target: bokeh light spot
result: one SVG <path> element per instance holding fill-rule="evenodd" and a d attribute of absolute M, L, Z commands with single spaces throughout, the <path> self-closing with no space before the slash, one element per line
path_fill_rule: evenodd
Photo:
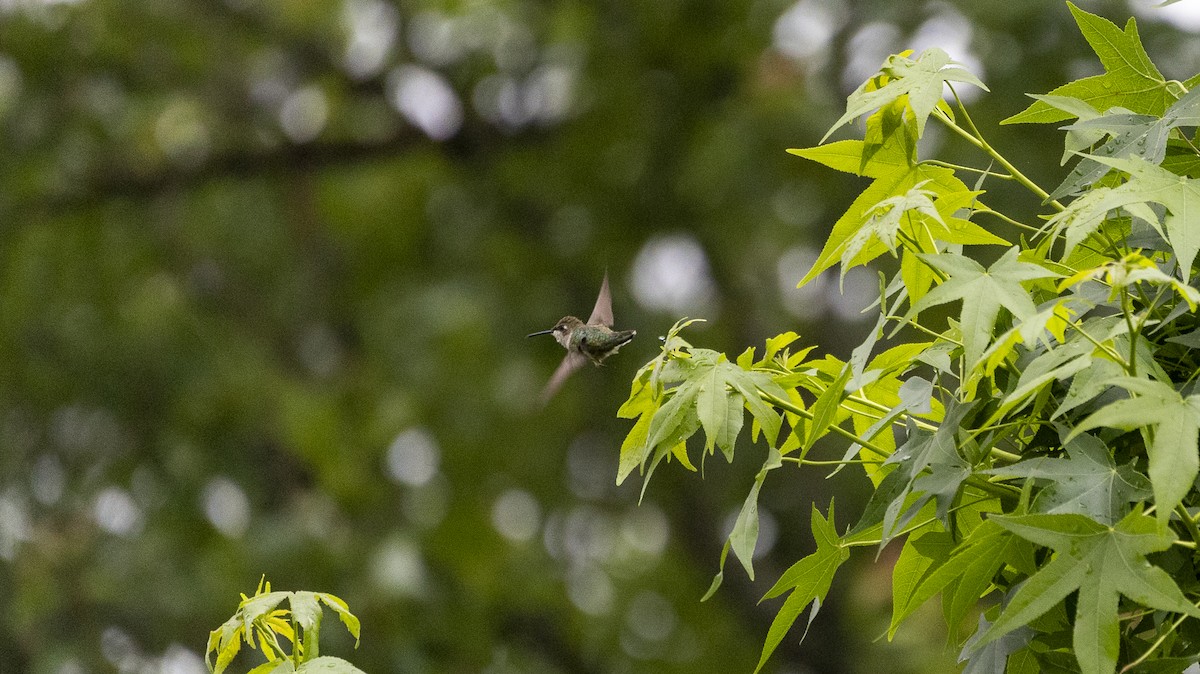
<path fill-rule="evenodd" d="M 636 300 L 644 307 L 684 315 L 704 313 L 713 297 L 714 285 L 710 275 L 708 259 L 704 250 L 696 239 L 684 233 L 651 238 L 640 250 L 634 262 L 631 274 L 631 285 Z"/>
<path fill-rule="evenodd" d="M 615 599 L 615 589 L 606 572 L 598 566 L 593 564 L 586 564 L 572 569 L 567 575 L 567 595 L 571 602 L 582 612 L 594 616 L 603 615 L 611 612 Z"/>
<path fill-rule="evenodd" d="M 623 519 L 620 529 L 621 536 L 624 541 L 638 551 L 654 557 L 660 557 L 665 550 L 670 538 L 670 528 L 669 521 L 661 509 L 651 504 L 643 504 L 628 513 Z"/>
<path fill-rule="evenodd" d="M 440 141 L 449 139 L 457 133 L 463 122 L 463 108 L 458 96 L 443 76 L 434 71 L 419 66 L 405 65 L 393 70 L 388 79 L 390 98 L 393 106 L 411 123 L 432 139 Z"/>
<path fill-rule="evenodd" d="M 13 490 L 7 490 L 0 494 L 0 558 L 11 561 L 15 556 L 18 545 L 29 538 L 29 515 L 26 505 Z"/>
<path fill-rule="evenodd" d="M 866 267 L 856 267 L 847 271 L 839 289 L 837 285 L 830 283 L 826 289 L 826 300 L 836 316 L 845 321 L 864 321 L 871 317 L 862 311 L 879 298 L 878 278 L 874 271 Z"/>
<path fill-rule="evenodd" d="M 788 312 L 801 319 L 808 319 L 817 317 L 824 313 L 826 306 L 826 293 L 827 275 L 823 274 L 811 280 L 804 287 L 797 287 L 797 283 L 801 280 L 818 258 L 817 250 L 806 247 L 797 247 L 786 250 L 780 257 L 777 264 L 778 287 L 783 305 Z"/>
<path fill-rule="evenodd" d="M 419 548 L 412 542 L 406 539 L 394 538 L 385 542 L 376 550 L 371 563 L 372 576 L 377 587 L 392 596 L 405 596 L 418 597 L 424 595 L 426 580 L 426 571 Z"/>
<path fill-rule="evenodd" d="M 772 32 L 773 44 L 776 49 L 787 56 L 799 60 L 810 60 L 825 54 L 829 43 L 842 21 L 837 5 L 821 0 L 800 0 L 782 13 L 775 23 Z"/>
<path fill-rule="evenodd" d="M 176 163 L 187 166 L 194 166 L 203 162 L 208 156 L 210 148 L 209 131 L 203 119 L 202 109 L 197 102 L 186 98 L 177 98 L 168 104 L 159 115 L 155 127 L 155 138 L 164 155 Z"/>
<path fill-rule="evenodd" d="M 34 465 L 31 478 L 31 490 L 34 497 L 38 502 L 44 505 L 52 505 L 58 502 L 61 498 L 65 489 L 66 476 L 61 461 L 54 454 L 44 454 L 39 457 Z"/>
<path fill-rule="evenodd" d="M 305 143 L 316 139 L 326 124 L 328 117 L 328 105 L 326 96 L 318 86 L 308 86 L 291 93 L 284 100 L 279 113 L 279 119 L 281 127 L 288 138 L 297 143 Z"/>
<path fill-rule="evenodd" d="M 498 532 L 509 541 L 520 543 L 528 541 L 536 536 L 540 528 L 541 509 L 535 498 L 525 490 L 511 489 L 501 494 L 493 504 L 491 512 L 491 521 Z"/>
<path fill-rule="evenodd" d="M 347 72 L 356 79 L 365 79 L 380 72 L 393 48 L 400 28 L 400 17 L 396 8 L 380 0 L 348 0 L 343 9 L 343 22 L 348 30 L 349 38 L 344 55 L 343 62 Z"/>
<path fill-rule="evenodd" d="M 214 527 L 227 537 L 236 538 L 243 536 L 249 525 L 251 513 L 249 500 L 242 488 L 225 476 L 219 476 L 207 482 L 201 493 L 202 508 L 206 517 Z"/>
<path fill-rule="evenodd" d="M 667 639 L 674 631 L 679 621 L 674 608 L 671 603 L 659 594 L 651 591 L 643 591 L 631 600 L 626 613 L 626 624 L 629 629 L 640 637 L 648 641 L 658 642 Z"/>
<path fill-rule="evenodd" d="M 121 536 L 133 536 L 141 531 L 143 523 L 143 514 L 141 510 L 127 491 L 116 487 L 107 487 L 96 496 L 93 507 L 93 516 L 98 526 L 106 532 Z"/>
<path fill-rule="evenodd" d="M 397 482 L 411 486 L 422 486 L 429 482 L 437 473 L 440 461 L 440 451 L 436 440 L 428 430 L 422 427 L 414 427 L 401 432 L 393 441 L 387 453 L 386 462 L 388 473 Z"/>

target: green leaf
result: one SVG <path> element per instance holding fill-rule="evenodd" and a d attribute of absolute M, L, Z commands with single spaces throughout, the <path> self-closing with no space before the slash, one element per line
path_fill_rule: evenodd
<path fill-rule="evenodd" d="M 948 169 L 929 164 L 910 162 L 908 141 L 903 128 L 899 126 L 882 139 L 875 152 L 867 158 L 872 146 L 856 141 L 841 141 L 853 145 L 860 153 L 858 163 L 841 160 L 835 168 L 875 179 L 851 204 L 835 224 L 817 260 L 798 285 L 803 286 L 825 270 L 841 261 L 844 250 L 869 220 L 875 206 L 891 198 L 905 195 L 916 186 L 937 195 L 935 206 L 946 226 L 942 226 L 935 220 L 924 218 L 925 223 L 935 223 L 929 234 L 915 229 L 910 232 L 917 241 L 927 242 L 930 235 L 948 240 L 965 238 L 982 243 L 996 243 L 1004 240 L 988 236 L 985 230 L 960 219 L 952 219 L 956 211 L 973 201 L 978 193 L 972 191 Z M 889 247 L 876 240 L 865 244 L 860 252 L 849 261 L 850 266 L 863 264 L 887 252 Z M 831 158 L 821 147 L 789 150 L 792 154 L 820 161 Z M 852 147 L 835 143 L 846 152 Z"/>
<path fill-rule="evenodd" d="M 950 533 L 930 527 L 909 535 L 893 568 L 892 583 L 893 617 L 888 633 L 889 640 L 894 636 L 896 628 L 907 614 L 905 610 L 922 579 L 930 569 L 940 567 L 949 557 L 955 546 L 954 538 Z"/>
<path fill-rule="evenodd" d="M 1136 114 L 1121 108 L 1113 108 L 1101 115 L 1082 120 L 1065 128 L 1069 134 L 1078 134 L 1095 141 L 1107 135 L 1110 139 L 1090 152 L 1094 155 L 1115 158 L 1138 158 L 1153 164 L 1161 164 L 1165 158 L 1169 136 L 1173 129 L 1183 126 L 1194 127 L 1200 124 L 1200 89 L 1191 91 L 1170 106 L 1161 116 Z M 1085 155 L 1065 180 L 1047 199 L 1053 200 L 1076 193 L 1100 180 L 1111 168 Z"/>
<path fill-rule="evenodd" d="M 962 301 L 961 319 L 964 354 L 969 368 L 973 368 L 979 360 L 991 338 L 1000 307 L 1006 308 L 1020 321 L 1036 315 L 1036 307 L 1020 282 L 1058 275 L 1038 265 L 1019 261 L 1016 247 L 1010 249 L 986 270 L 974 260 L 953 253 L 929 254 L 921 256 L 926 262 L 947 275 L 949 279 L 931 290 L 910 308 L 906 320 L 931 307 L 955 301 Z"/>
<path fill-rule="evenodd" d="M 752 581 L 754 580 L 753 559 L 759 532 L 758 495 L 768 472 L 783 465 L 778 449 L 771 448 L 767 459 L 757 476 L 740 512 L 729 538 L 730 545 Z"/>
<path fill-rule="evenodd" d="M 648 430 L 647 444 L 651 451 L 665 443 L 675 444 L 681 429 L 687 429 L 691 417 L 695 417 L 695 402 L 701 390 L 701 386 L 699 380 L 690 380 L 673 389 L 671 399 L 663 404 L 655 414 Z"/>
<path fill-rule="evenodd" d="M 936 193 L 921 188 L 924 183 L 919 183 L 903 194 L 887 198 L 874 205 L 864 215 L 867 219 L 845 245 L 841 254 L 842 273 L 843 277 L 864 247 L 871 241 L 878 241 L 894 254 L 903 225 L 908 224 L 907 230 L 922 229 L 928 219 L 945 229 L 946 225 L 933 201 Z"/>
<path fill-rule="evenodd" d="M 947 409 L 944 421 L 934 433 L 920 429 L 910 417 L 908 422 L 906 442 L 885 461 L 884 466 L 899 465 L 884 477 L 869 500 L 859 521 L 851 532 L 857 533 L 877 524 L 881 524 L 880 551 L 931 502 L 935 502 L 937 515 L 947 530 L 951 529 L 947 516 L 949 507 L 956 497 L 962 484 L 970 474 L 970 468 L 958 453 L 956 435 L 973 405 L 956 403 Z"/>
<path fill-rule="evenodd" d="M 339 658 L 327 656 L 323 656 L 307 662 L 303 664 L 296 670 L 296 674 L 365 674 L 364 672 L 345 660 Z"/>
<path fill-rule="evenodd" d="M 959 656 L 958 662 L 968 661 L 961 674 L 1013 674 L 1010 659 L 1013 654 L 1025 648 L 1037 632 L 1027 627 L 1020 627 L 991 642 L 976 650 L 975 644 L 979 637 L 984 634 L 990 625 L 982 613 L 979 617 L 977 629 L 972 637 L 964 646 Z M 1041 668 L 1035 664 L 1031 671 L 1040 672 Z"/>
<path fill-rule="evenodd" d="M 252 633 L 254 623 L 276 609 L 278 605 L 290 597 L 291 593 L 279 591 L 262 594 L 258 594 L 242 602 L 240 609 L 242 616 L 244 630 L 246 634 Z"/>
<path fill-rule="evenodd" d="M 290 674 L 297 671 L 294 664 L 289 660 L 282 660 L 280 661 L 271 661 L 264 663 L 249 670 L 247 674 Z"/>
<path fill-rule="evenodd" d="M 975 604 L 996 573 L 1007 563 L 1015 559 L 1020 547 L 1026 544 L 989 521 L 985 521 L 959 546 L 942 563 L 935 566 L 923 578 L 913 591 L 903 596 L 904 602 L 894 604 L 892 621 L 889 630 L 889 638 L 894 635 L 899 625 L 919 607 L 934 596 L 957 584 L 959 591 L 953 594 L 954 614 L 960 614 L 966 606 Z M 957 625 L 953 620 L 948 616 L 948 624 Z"/>
<path fill-rule="evenodd" d="M 765 343 L 765 350 L 762 364 L 770 363 L 780 352 L 798 339 L 799 335 L 793 331 L 788 331 L 767 339 Z"/>
<path fill-rule="evenodd" d="M 845 393 L 844 387 L 851 377 L 852 371 L 848 362 L 839 375 L 821 394 L 811 409 L 813 417 L 809 425 L 809 432 L 803 446 L 803 451 L 808 451 L 813 445 L 815 441 L 826 433 L 833 422 L 839 409 L 839 405 Z"/>
<path fill-rule="evenodd" d="M 1078 153 L 1088 150 L 1098 144 L 1105 137 L 1105 131 L 1084 127 L 1077 128 L 1073 125 L 1065 128 L 1064 151 L 1060 160 L 1060 164 L 1065 164 Z M 1032 98 L 1075 117 L 1082 122 L 1101 116 L 1100 112 L 1084 101 L 1067 96 L 1027 94 Z"/>
<path fill-rule="evenodd" d="M 891 152 L 880 153 L 875 156 L 870 166 L 864 166 L 863 160 L 867 144 L 860 140 L 840 140 L 831 143 L 819 145 L 811 148 L 792 148 L 787 150 L 788 153 L 815 161 L 836 170 L 857 175 L 867 175 L 879 173 L 881 168 L 902 169 L 909 165 L 905 154 L 902 150 L 897 153 L 894 148 Z M 891 171 L 881 171 L 886 173 Z"/>
<path fill-rule="evenodd" d="M 700 601 L 704 602 L 712 597 L 723 583 L 724 573 L 724 567 L 731 545 L 728 537 L 723 546 L 719 559 L 719 568 L 705 594 L 701 597 Z"/>
<path fill-rule="evenodd" d="M 1145 606 L 1200 618 L 1200 610 L 1187 601 L 1169 574 L 1148 562 L 1146 555 L 1168 549 L 1174 537 L 1137 509 L 1111 527 L 1079 514 L 1053 515 L 996 516 L 990 520 L 1007 530 L 1034 543 L 1054 549 L 1056 555 L 1014 593 L 1004 610 L 976 644 L 977 648 L 1037 618 L 1074 591 L 1078 591 L 1073 644 L 1075 655 L 1083 672 L 1114 672 L 1119 638 L 1118 595 L 1124 595 Z"/>
<path fill-rule="evenodd" d="M 333 610 L 352 636 L 356 639 L 355 647 L 357 648 L 360 637 L 360 622 L 358 618 L 351 613 L 346 602 L 334 595 L 327 593 L 317 593 L 317 598 L 324 604 Z"/>
<path fill-rule="evenodd" d="M 221 674 L 225 670 L 240 651 L 244 629 L 240 614 L 235 614 L 219 628 L 211 632 L 205 656 L 205 660 L 213 674 Z M 217 657 L 214 665 L 209 663 L 209 653 L 215 653 Z"/>
<path fill-rule="evenodd" d="M 988 474 L 1038 479 L 1046 481 L 1046 486 L 1039 492 L 1033 507 L 1038 512 L 1057 514 L 1075 513 L 1085 515 L 1102 523 L 1111 524 L 1123 517 L 1130 502 L 1145 500 L 1151 496 L 1151 483 L 1128 464 L 1116 466 L 1109 451 L 1099 439 L 1087 434 L 1078 434 L 1066 443 L 1067 458 L 1040 457 L 980 472 Z"/>
<path fill-rule="evenodd" d="M 648 443 L 648 432 L 654 417 L 653 412 L 640 415 L 620 447 L 620 459 L 615 484 L 620 485 L 634 469 L 642 466 L 649 455 L 651 449 Z"/>
<path fill-rule="evenodd" d="M 732 461 L 735 441 L 743 425 L 743 411 L 744 397 L 736 390 L 726 391 L 728 369 L 721 366 L 728 364 L 722 354 L 716 365 L 703 375 L 700 391 L 696 399 L 697 413 L 706 436 L 706 450 L 711 450 L 714 444 L 723 450 L 727 458 Z M 741 368 L 734 367 L 738 372 L 742 372 Z"/>
<path fill-rule="evenodd" d="M 1125 377 L 1121 377 L 1109 383 L 1124 388 L 1135 396 L 1109 404 L 1095 412 L 1073 429 L 1068 437 L 1069 441 L 1085 431 L 1102 426 L 1122 429 L 1147 428 L 1152 431 L 1152 441 L 1147 444 L 1149 463 L 1148 473 L 1151 480 L 1160 522 L 1165 522 L 1175 508 L 1189 492 L 1200 468 L 1197 443 L 1200 430 L 1200 394 L 1184 397 L 1168 385 L 1155 381 Z"/>
<path fill-rule="evenodd" d="M 1123 31 L 1107 19 L 1091 14 L 1068 2 L 1069 7 L 1083 35 L 1096 53 L 1105 69 L 1104 74 L 1081 79 L 1056 88 L 1049 94 L 1079 99 L 1100 112 L 1116 106 L 1124 107 L 1136 113 L 1160 116 L 1177 97 L 1173 89 L 1151 61 L 1140 41 L 1134 19 L 1130 18 Z M 1036 101 L 1025 110 L 1001 122 L 1002 124 L 1023 123 L 1050 123 L 1067 119 L 1070 115 L 1042 101 Z"/>
<path fill-rule="evenodd" d="M 291 592 L 290 604 L 292 615 L 303 632 L 304 658 L 316 658 L 319 654 L 319 634 L 322 614 L 320 604 L 315 593 L 305 591 Z"/>
<path fill-rule="evenodd" d="M 1091 360 L 1091 366 L 1075 374 L 1072 379 L 1070 388 L 1059 406 L 1050 417 L 1051 420 L 1057 419 L 1073 409 L 1090 402 L 1101 394 L 1111 390 L 1111 382 L 1117 377 L 1121 376 L 1124 372 L 1120 365 L 1110 360 L 1100 358 Z"/>
<path fill-rule="evenodd" d="M 811 515 L 810 527 L 817 546 L 816 551 L 792 565 L 762 599 L 768 599 L 790 591 L 789 596 L 771 624 L 755 673 L 759 671 L 806 607 L 813 603 L 813 611 L 810 615 L 810 625 L 828 592 L 833 578 L 840 566 L 849 559 L 849 550 L 842 545 L 834 526 L 834 508 L 831 500 L 827 518 L 822 516 L 814 504 Z"/>
<path fill-rule="evenodd" d="M 1193 222 L 1200 216 L 1200 181 L 1178 176 L 1158 166 L 1140 159 L 1121 159 L 1096 157 L 1097 161 L 1129 173 L 1131 179 L 1113 191 L 1121 192 L 1145 202 L 1155 202 L 1163 205 L 1168 211 L 1163 221 L 1166 237 L 1176 256 L 1182 277 L 1186 280 L 1190 278 L 1190 270 L 1200 248 L 1200 232 Z"/>
<path fill-rule="evenodd" d="M 1016 385 L 1004 398 L 997 414 L 1006 413 L 1012 410 L 1035 393 L 1056 380 L 1064 380 L 1088 368 L 1093 363 L 1092 353 L 1095 349 L 1094 344 L 1075 333 L 1066 344 L 1048 350 L 1039 355 L 1022 370 Z"/>
<path fill-rule="evenodd" d="M 923 135 L 925 121 L 941 100 L 944 82 L 962 82 L 971 84 L 986 91 L 987 87 L 939 48 L 930 48 L 921 53 L 915 61 L 901 55 L 890 56 L 875 77 L 884 77 L 887 81 L 881 88 L 869 90 L 874 79 L 860 87 L 848 97 L 846 113 L 827 132 L 822 142 L 836 129 L 851 120 L 888 104 L 906 95 L 916 121 L 918 136 Z"/>
<path fill-rule="evenodd" d="M 1098 230 L 1102 231 L 1109 223 L 1108 214 L 1115 209 L 1123 209 L 1131 215 L 1142 219 L 1156 229 L 1159 229 L 1158 216 L 1147 206 L 1145 197 L 1126 189 L 1103 187 L 1097 187 L 1071 202 L 1067 207 L 1050 218 L 1046 225 L 1054 237 L 1063 236 L 1064 244 L 1064 259 L 1071 259 L 1075 254 L 1077 245 L 1086 240 Z"/>

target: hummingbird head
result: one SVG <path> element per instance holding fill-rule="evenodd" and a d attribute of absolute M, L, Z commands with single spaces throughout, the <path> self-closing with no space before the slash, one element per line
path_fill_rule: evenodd
<path fill-rule="evenodd" d="M 565 316 L 557 322 L 553 328 L 528 334 L 527 337 L 530 337 L 545 334 L 549 334 L 553 335 L 557 342 L 564 347 L 569 347 L 569 343 L 570 337 L 574 330 L 584 325 L 583 321 L 573 316 Z"/>

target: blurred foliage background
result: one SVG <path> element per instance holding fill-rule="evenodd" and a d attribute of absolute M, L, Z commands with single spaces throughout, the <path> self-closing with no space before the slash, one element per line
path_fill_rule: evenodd
<path fill-rule="evenodd" d="M 732 564 L 723 589 L 701 605 L 724 538 L 759 466 L 708 460 L 704 478 L 664 466 L 638 507 L 639 481 L 614 485 L 618 448 L 629 423 L 613 418 L 638 367 L 657 352 L 657 336 L 683 315 L 710 320 L 689 333 L 692 343 L 736 353 L 786 329 L 844 358 L 866 328 L 857 314 L 875 295 L 876 277 L 864 270 L 795 290 L 831 225 L 862 184 L 783 153 L 785 148 L 814 145 L 843 110 L 844 96 L 894 51 L 938 45 L 969 66 L 993 91 L 972 95 L 976 121 L 997 146 L 1046 187 L 1056 186 L 1061 140 L 1054 128 L 993 127 L 1038 93 L 1100 68 L 1060 1 L 606 0 L 0 0 L 0 671 L 66 674 L 109 671 L 199 674 L 205 639 L 265 573 L 277 589 L 327 590 L 346 599 L 365 625 L 359 650 L 333 627 L 326 649 L 372 672 L 749 672 L 778 603 L 755 604 L 780 572 L 810 548 L 808 511 L 838 494 L 840 517 L 853 517 L 862 478 L 782 471 L 765 485 L 757 584 Z M 792 635 L 767 667 L 774 672 L 953 671 L 955 665 L 937 609 L 889 646 L 881 640 L 890 607 L 888 562 L 862 554 L 853 583 L 840 580 L 803 645 Z M 543 410 L 536 395 L 563 353 L 549 338 L 523 339 L 568 313 L 587 315 L 606 268 L 612 277 L 617 325 L 640 336 L 602 369 L 586 368 Z M 1135 11 L 1151 55 L 1168 76 L 1182 79 L 1200 68 L 1188 1 L 1164 10 L 1113 1 L 1080 4 L 1121 24 Z M 982 165 L 968 149 L 935 135 L 925 155 Z M 989 184 L 990 199 L 1038 205 L 1009 185 Z"/>

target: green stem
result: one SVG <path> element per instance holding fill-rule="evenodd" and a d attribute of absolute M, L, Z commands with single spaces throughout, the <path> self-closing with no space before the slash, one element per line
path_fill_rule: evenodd
<path fill-rule="evenodd" d="M 913 524 L 901 531 L 891 538 L 895 539 L 936 522 L 939 519 L 935 516 L 914 524 Z M 854 541 L 840 543 L 842 547 L 867 547 L 882 544 L 882 539 L 876 540 Z M 952 507 L 947 511 L 955 511 L 983 503 L 990 499 L 980 499 Z"/>
<path fill-rule="evenodd" d="M 963 345 L 960 341 L 954 340 L 921 325 L 913 319 L 891 314 L 885 317 L 889 320 L 894 320 L 907 323 L 920 331 L 937 339 L 941 339 L 957 346 L 962 347 Z"/>
<path fill-rule="evenodd" d="M 1169 629 L 1162 634 L 1136 659 L 1129 663 L 1120 670 L 1120 674 L 1123 674 L 1137 667 L 1162 645 L 1169 636 L 1178 629 L 1181 624 L 1188 616 L 1187 614 L 1181 614 L 1171 625 Z M 1200 607 L 1200 603 L 1195 605 Z"/>
<path fill-rule="evenodd" d="M 829 430 L 853 442 L 885 459 L 891 456 L 890 452 L 867 440 L 861 438 L 835 424 L 830 424 Z M 811 421 L 814 417 L 811 412 L 800 407 L 791 402 L 760 390 L 760 397 L 764 400 L 779 408 L 802 417 Z"/>
<path fill-rule="evenodd" d="M 846 401 L 856 403 L 887 414 L 893 411 L 885 405 L 861 396 L 852 395 L 847 396 Z M 919 419 L 906 412 L 900 414 L 897 418 L 897 422 L 911 418 L 915 425 L 923 430 L 932 431 L 938 430 L 938 426 Z M 847 409 L 853 413 L 858 413 L 853 410 Z M 845 408 L 844 403 L 841 406 Z"/>
<path fill-rule="evenodd" d="M 828 466 L 849 465 L 853 464 L 878 465 L 883 461 L 861 459 L 853 460 L 817 460 L 803 459 L 796 457 L 782 457 L 782 461 L 795 463 L 799 465 Z"/>
<path fill-rule="evenodd" d="M 1077 321 L 1069 321 L 1069 324 L 1086 339 L 1099 349 L 1108 355 L 1128 372 L 1130 369 L 1130 365 L 1120 354 L 1110 347 L 1101 343 L 1084 330 L 1081 323 Z"/>
<path fill-rule="evenodd" d="M 968 166 L 960 165 L 936 159 L 924 159 L 922 163 L 948 168 L 952 170 L 979 174 L 1004 180 L 1016 180 L 1011 174 L 1000 173 L 994 172 L 988 169 L 980 169 Z"/>
<path fill-rule="evenodd" d="M 1000 212 L 989 208 L 976 208 L 975 213 L 979 213 L 993 216 L 1015 227 L 1039 234 L 1042 232 L 1041 228 L 1031 226 L 1020 222 Z"/>
<path fill-rule="evenodd" d="M 1008 171 L 1015 180 L 1040 197 L 1045 201 L 1049 199 L 1049 193 L 1044 190 L 1022 173 L 989 144 L 984 140 L 967 113 L 965 108 L 959 100 L 959 107 L 968 124 L 974 131 L 975 135 L 959 126 L 944 113 L 936 112 L 933 116 L 955 133 L 990 156 Z M 1066 210 L 1064 206 L 1056 200 L 1048 202 L 1058 211 Z"/>
<path fill-rule="evenodd" d="M 1128 331 L 1130 336 L 1129 357 L 1129 365 L 1127 369 L 1130 376 L 1137 377 L 1137 358 L 1136 349 L 1139 335 L 1137 329 L 1134 325 L 1131 313 L 1131 306 L 1127 287 L 1121 287 L 1121 304 L 1123 316 Z"/>
<path fill-rule="evenodd" d="M 1178 503 L 1175 509 L 1181 520 L 1193 544 L 1200 543 L 1200 528 L 1198 528 L 1195 520 L 1183 505 L 1182 503 Z"/>
<path fill-rule="evenodd" d="M 848 439 L 865 449 L 869 450 L 886 459 L 891 456 L 890 452 L 869 441 L 862 438 L 836 424 L 830 424 L 829 431 Z M 1019 494 L 1020 490 L 1007 485 L 995 484 L 972 474 L 966 481 L 974 486 L 995 496 L 1002 497 Z M 759 392 L 762 399 L 780 408 L 809 420 L 813 419 L 812 413 L 797 406 L 792 403 L 760 390 Z M 1013 456 L 1006 452 L 994 448 L 989 452 Z"/>

